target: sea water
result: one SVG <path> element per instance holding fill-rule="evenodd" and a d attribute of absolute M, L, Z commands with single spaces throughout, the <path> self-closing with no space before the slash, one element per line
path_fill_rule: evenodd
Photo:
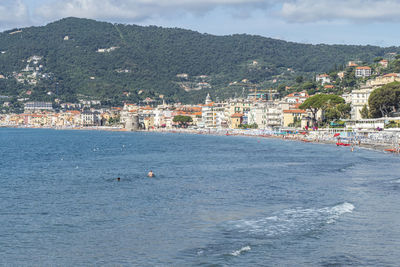
<path fill-rule="evenodd" d="M 87 131 L 65 131 L 34 129 L 0 129 L 0 265 L 21 266 L 266 266 L 398 266 L 400 259 L 400 157 L 380 152 L 358 149 L 353 152 L 348 148 L 273 139 L 225 136 Z M 155 178 L 146 177 L 148 170 L 154 170 Z"/>

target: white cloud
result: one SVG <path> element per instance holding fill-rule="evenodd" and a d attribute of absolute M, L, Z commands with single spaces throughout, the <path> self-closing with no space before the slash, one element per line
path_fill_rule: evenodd
<path fill-rule="evenodd" d="M 307 22 L 328 21 L 339 20 L 360 21 L 375 22 L 400 21 L 400 1 L 396 0 L 317 0 L 319 1 L 312 0 L 291 0 L 283 2 L 281 13 L 284 19 L 290 22 L 298 22 L 302 23 Z"/>
<path fill-rule="evenodd" d="M 182 12 L 186 12 L 194 14 L 202 14 L 214 8 L 223 6 L 228 7 L 264 7 L 271 3 L 278 1 L 276 0 L 196 0 L 109 0 L 67 0 L 63 1 L 58 1 L 38 7 L 35 13 L 47 19 L 52 19 L 71 16 L 98 19 L 136 20 L 137 21 L 151 17 L 159 17 L 168 16 Z"/>
<path fill-rule="evenodd" d="M 26 5 L 21 1 L 23 0 L 6 0 L 0 2 L 0 23 L 2 27 L 7 26 L 13 26 L 18 25 L 25 24 L 28 22 L 29 18 L 28 9 Z"/>
<path fill-rule="evenodd" d="M 400 22 L 400 0 L 0 0 L 0 28 L 9 28 L 17 26 L 36 25 L 41 25 L 48 22 L 70 16 L 95 19 L 114 22 L 149 23 L 159 20 L 177 21 L 181 18 L 201 18 L 206 20 L 210 19 L 206 14 L 213 14 L 218 17 L 211 17 L 212 20 L 218 21 L 222 14 L 228 24 L 235 24 L 236 20 L 254 18 L 271 19 L 282 22 L 289 22 L 295 24 L 320 22 L 325 21 L 331 23 L 335 21 L 350 23 L 362 21 L 368 23 L 377 21 L 382 22 Z"/>

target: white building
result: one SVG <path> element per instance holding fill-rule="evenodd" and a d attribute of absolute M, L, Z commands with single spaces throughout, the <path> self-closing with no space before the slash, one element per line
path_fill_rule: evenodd
<path fill-rule="evenodd" d="M 258 103 L 253 107 L 251 109 L 248 113 L 248 123 L 251 124 L 257 123 L 259 129 L 272 129 L 276 127 L 280 127 L 282 124 L 282 109 L 280 104 L 276 101 L 269 101 L 267 102 L 262 102 Z"/>
<path fill-rule="evenodd" d="M 27 112 L 31 112 L 43 110 L 53 110 L 52 103 L 50 102 L 28 102 L 24 104 L 24 111 Z"/>
<path fill-rule="evenodd" d="M 97 112 L 96 112 L 85 111 L 81 113 L 81 117 L 82 125 L 85 126 L 91 126 L 100 125 L 100 114 Z"/>
<path fill-rule="evenodd" d="M 367 77 L 371 76 L 372 72 L 371 68 L 367 66 L 360 66 L 362 67 L 357 67 L 355 71 L 355 76 L 358 77 Z"/>
<path fill-rule="evenodd" d="M 322 84 L 322 85 L 327 83 L 331 83 L 331 80 L 329 75 L 327 74 L 321 74 L 316 76 L 316 80 L 317 82 L 321 82 Z"/>
<path fill-rule="evenodd" d="M 371 93 L 374 89 L 373 88 L 368 86 L 365 86 L 357 90 L 353 90 L 351 93 L 351 119 L 354 120 L 358 120 L 362 119 L 361 113 L 360 113 L 364 106 L 364 105 L 368 105 L 368 100 Z"/>
<path fill-rule="evenodd" d="M 228 121 L 226 111 L 226 107 L 225 103 L 213 103 L 211 99 L 209 94 L 208 93 L 205 103 L 206 104 L 202 106 L 202 124 L 206 128 L 227 128 L 228 126 Z"/>

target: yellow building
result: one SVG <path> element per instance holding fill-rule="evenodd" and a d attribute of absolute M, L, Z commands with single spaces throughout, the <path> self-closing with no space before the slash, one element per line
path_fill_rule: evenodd
<path fill-rule="evenodd" d="M 230 125 L 232 129 L 236 129 L 240 127 L 238 126 L 242 124 L 243 117 L 243 114 L 239 113 L 234 113 L 231 117 L 231 125 Z"/>
<path fill-rule="evenodd" d="M 294 127 L 295 120 L 300 122 L 302 118 L 306 116 L 307 114 L 305 110 L 297 109 L 293 109 L 295 110 L 284 110 L 283 113 L 283 127 Z"/>

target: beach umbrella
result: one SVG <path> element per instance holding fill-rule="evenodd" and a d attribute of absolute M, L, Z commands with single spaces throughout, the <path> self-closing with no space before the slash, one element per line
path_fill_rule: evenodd
<path fill-rule="evenodd" d="M 335 132 L 334 137 L 336 137 L 340 136 L 340 133 L 336 133 Z"/>

